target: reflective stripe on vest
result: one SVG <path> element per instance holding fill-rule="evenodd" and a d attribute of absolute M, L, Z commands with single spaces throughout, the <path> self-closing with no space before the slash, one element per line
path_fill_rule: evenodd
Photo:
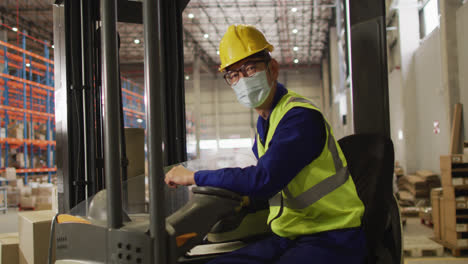
<path fill-rule="evenodd" d="M 347 167 L 343 166 L 343 163 L 339 156 L 335 139 L 331 132 L 329 124 L 325 120 L 326 127 L 328 134 L 328 149 L 332 155 L 336 173 L 323 180 L 302 193 L 296 197 L 293 197 L 287 186 L 283 190 L 286 197 L 283 202 L 284 206 L 291 209 L 304 209 L 316 202 L 342 185 L 347 181 L 350 175 Z M 270 206 L 281 206 L 281 202 L 282 196 L 280 192 L 270 199 Z M 297 102 L 310 104 L 316 108 L 318 108 L 305 98 L 296 98 L 294 97 L 289 100 L 287 104 L 291 102 Z"/>

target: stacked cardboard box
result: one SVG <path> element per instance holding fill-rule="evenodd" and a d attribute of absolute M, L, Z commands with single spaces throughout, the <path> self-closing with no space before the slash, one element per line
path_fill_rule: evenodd
<path fill-rule="evenodd" d="M 11 122 L 8 124 L 7 131 L 7 136 L 8 138 L 12 138 L 23 139 L 24 137 L 24 123 L 22 122 Z"/>
<path fill-rule="evenodd" d="M 0 127 L 0 138 L 5 138 L 6 136 L 6 128 L 2 127 Z"/>
<path fill-rule="evenodd" d="M 36 201 L 35 210 L 51 210 L 52 208 L 52 204 L 54 192 L 54 186 L 51 184 L 39 184 L 38 189 L 37 187 Z"/>
<path fill-rule="evenodd" d="M 18 214 L 19 218 L 18 224 L 19 236 L 19 258 L 20 264 L 40 264 L 47 263 L 50 233 L 50 228 L 52 220 L 55 215 L 54 211 L 38 211 L 22 212 Z M 53 252 L 52 260 L 54 261 L 55 255 Z M 51 246 L 55 249 L 55 245 Z"/>
<path fill-rule="evenodd" d="M 31 182 L 28 186 L 25 186 L 20 189 L 20 206 L 23 208 L 33 208 L 36 210 L 51 210 L 54 197 L 55 194 L 54 189 L 55 188 L 53 184 L 45 183 L 40 184 L 35 182 Z"/>
<path fill-rule="evenodd" d="M 19 262 L 19 240 L 18 233 L 6 233 L 4 234 L 0 234 L 0 264 L 18 264 Z"/>
<path fill-rule="evenodd" d="M 416 216 L 420 214 L 422 210 L 429 206 L 430 192 L 432 188 L 440 187 L 441 183 L 440 179 L 438 175 L 430 171 L 426 170 L 417 170 L 416 173 L 399 177 L 398 182 L 398 192 L 399 202 L 401 210 L 401 215 L 412 216 Z"/>
<path fill-rule="evenodd" d="M 12 206 L 17 207 L 20 202 L 20 191 L 22 187 L 23 189 L 23 180 L 21 179 L 17 179 L 15 180 L 11 180 L 8 182 L 7 193 L 7 198 L 8 206 Z"/>
<path fill-rule="evenodd" d="M 16 180 L 16 169 L 12 167 L 8 167 L 8 169 L 7 167 L 3 173 L 2 172 L 2 177 L 8 179 L 6 180 L 10 181 Z"/>
<path fill-rule="evenodd" d="M 441 240 L 452 248 L 461 249 L 468 249 L 468 163 L 468 159 L 462 155 L 452 155 L 448 156 L 440 156 L 440 165 L 442 177 L 443 195 L 439 200 L 440 208 L 440 218 L 441 224 L 440 226 Z"/>
<path fill-rule="evenodd" d="M 22 187 L 22 183 L 21 181 L 17 179 L 16 170 L 15 168 L 9 167 L 7 168 L 6 168 L 2 175 L 2 177 L 6 178 L 8 180 L 7 195 L 7 200 L 8 206 L 17 206 L 19 202 L 19 191 L 18 186 Z"/>
<path fill-rule="evenodd" d="M 46 140 L 46 134 L 47 128 L 46 124 L 42 123 L 37 123 L 36 128 L 34 131 L 34 138 L 38 140 Z"/>
<path fill-rule="evenodd" d="M 417 199 L 429 199 L 430 190 L 433 188 L 440 187 L 440 181 L 438 175 L 430 171 L 426 170 L 420 170 L 413 174 L 404 176 L 399 179 L 398 185 L 400 192 L 409 192 L 412 198 Z"/>
<path fill-rule="evenodd" d="M 8 206 L 14 207 L 18 206 L 19 202 L 19 191 L 18 187 L 10 186 L 10 184 L 7 188 L 7 200 Z"/>
<path fill-rule="evenodd" d="M 36 197 L 32 194 L 32 187 L 30 186 L 24 186 L 24 187 L 20 189 L 20 201 L 19 203 L 21 208 L 34 208 L 35 204 Z"/>

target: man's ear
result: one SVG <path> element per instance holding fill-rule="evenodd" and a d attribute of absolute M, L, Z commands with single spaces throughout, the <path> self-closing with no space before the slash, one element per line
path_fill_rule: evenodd
<path fill-rule="evenodd" d="M 276 60 L 272 58 L 269 64 L 269 68 L 270 68 L 271 75 L 275 81 L 278 79 L 279 71 L 279 64 Z"/>

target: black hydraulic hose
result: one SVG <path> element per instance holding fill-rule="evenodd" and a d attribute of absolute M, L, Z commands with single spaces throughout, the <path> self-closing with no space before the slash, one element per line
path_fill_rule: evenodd
<path fill-rule="evenodd" d="M 120 150 L 121 148 L 122 166 L 122 182 L 128 182 L 128 159 L 126 153 L 126 145 L 124 117 L 122 93 L 122 88 L 120 70 L 120 63 L 119 65 L 119 85 L 120 91 L 119 95 L 120 113 L 120 119 L 121 139 Z M 122 186 L 123 188 L 123 202 L 124 208 L 125 206 L 128 211 L 128 185 L 124 186 Z"/>

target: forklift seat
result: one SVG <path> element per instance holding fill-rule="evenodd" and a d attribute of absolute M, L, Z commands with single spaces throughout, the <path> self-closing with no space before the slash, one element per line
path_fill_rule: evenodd
<path fill-rule="evenodd" d="M 366 236 L 367 242 L 368 254 L 365 264 L 400 264 L 402 259 L 401 224 L 398 204 L 393 193 L 394 152 L 393 143 L 389 138 L 376 134 L 356 134 L 342 138 L 338 142 L 346 158 L 348 167 L 357 189 L 358 194 L 365 206 L 365 210 L 362 222 L 362 226 Z"/>

